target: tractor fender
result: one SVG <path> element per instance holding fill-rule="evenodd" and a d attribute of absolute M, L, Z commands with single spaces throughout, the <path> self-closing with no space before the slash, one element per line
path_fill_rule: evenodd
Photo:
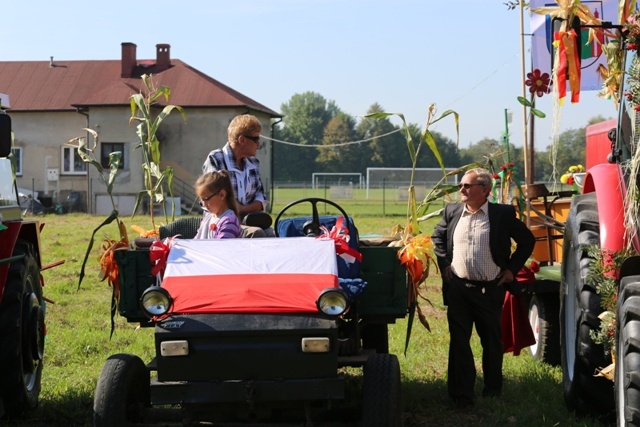
<path fill-rule="evenodd" d="M 596 196 L 600 230 L 600 240 L 601 248 L 613 251 L 620 251 L 625 247 L 627 235 L 625 226 L 624 215 L 624 196 L 626 193 L 626 186 L 624 182 L 621 178 L 621 171 L 619 165 L 615 164 L 599 164 L 592 167 L 586 174 L 583 189 L 583 194 L 595 192 Z"/>

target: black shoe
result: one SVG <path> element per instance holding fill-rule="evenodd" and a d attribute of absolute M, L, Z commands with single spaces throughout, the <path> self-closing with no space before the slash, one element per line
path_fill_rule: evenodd
<path fill-rule="evenodd" d="M 482 396 L 486 398 L 496 398 L 501 396 L 501 390 L 493 390 L 484 388 L 482 392 Z"/>
<path fill-rule="evenodd" d="M 453 403 L 456 409 L 463 409 L 473 407 L 474 405 L 474 401 L 468 398 L 460 397 L 456 398 L 452 398 Z"/>

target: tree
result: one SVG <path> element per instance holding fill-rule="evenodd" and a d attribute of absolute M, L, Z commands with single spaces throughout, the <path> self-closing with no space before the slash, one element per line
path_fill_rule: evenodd
<path fill-rule="evenodd" d="M 339 145 L 347 142 L 351 142 L 358 139 L 357 133 L 355 129 L 355 119 L 347 114 L 341 112 L 329 121 L 324 130 L 323 145 L 327 145 L 332 147 L 319 149 L 319 154 L 316 160 L 319 170 L 326 172 L 351 172 L 353 171 L 362 172 L 364 165 L 362 153 L 364 147 L 360 144 Z"/>
<path fill-rule="evenodd" d="M 328 101 L 319 94 L 312 92 L 306 92 L 293 95 L 289 102 L 282 105 L 281 110 L 284 116 L 282 121 L 283 127 L 279 133 L 285 141 L 303 145 L 321 145 L 326 125 L 340 111 L 333 101 Z M 280 144 L 276 147 L 274 160 L 275 168 L 274 175 L 276 180 L 307 180 L 318 155 L 318 149 Z"/>
<path fill-rule="evenodd" d="M 368 162 L 367 167 L 411 167 L 411 160 L 407 148 L 406 140 L 401 132 L 397 132 L 393 134 L 385 135 L 400 128 L 392 124 L 388 118 L 374 120 L 364 120 L 358 125 L 357 129 L 364 139 L 375 138 L 369 143 L 370 149 L 370 154 L 367 160 Z M 375 103 L 367 110 L 367 114 L 380 113 L 385 111 L 379 104 Z"/>

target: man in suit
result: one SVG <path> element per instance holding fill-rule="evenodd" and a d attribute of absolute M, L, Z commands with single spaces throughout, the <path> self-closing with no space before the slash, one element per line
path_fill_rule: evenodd
<path fill-rule="evenodd" d="M 450 336 L 448 368 L 448 394 L 455 404 L 461 407 L 473 405 L 475 398 L 474 390 L 476 371 L 470 340 L 474 323 L 483 348 L 482 367 L 484 378 L 483 397 L 495 397 L 501 394 L 503 380 L 502 376 L 503 348 L 501 333 L 501 317 L 506 285 L 514 281 L 516 275 L 533 251 L 535 238 L 525 224 L 516 217 L 514 206 L 489 203 L 488 199 L 492 188 L 492 174 L 485 169 L 477 168 L 466 172 L 459 185 L 461 203 L 448 204 L 445 208 L 442 219 L 436 226 L 431 238 L 443 281 L 443 300 L 446 305 Z M 516 246 L 512 251 L 512 240 Z"/>

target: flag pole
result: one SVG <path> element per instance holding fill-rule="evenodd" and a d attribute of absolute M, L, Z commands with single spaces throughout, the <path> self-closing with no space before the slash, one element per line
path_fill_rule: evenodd
<path fill-rule="evenodd" d="M 529 153 L 529 147 L 527 129 L 527 110 L 525 105 L 522 105 L 523 123 L 523 144 L 525 185 L 527 186 L 533 183 L 532 177 L 530 176 Z M 519 0 L 520 10 L 520 27 L 521 61 L 521 71 L 522 93 L 523 99 L 526 99 L 526 86 L 524 76 L 526 75 L 525 56 L 524 29 L 524 0 Z M 527 226 L 530 226 L 530 201 L 525 191 L 525 213 Z"/>
<path fill-rule="evenodd" d="M 526 88 L 524 76 L 526 75 L 525 55 L 524 34 L 524 0 L 519 0 L 520 8 L 520 25 L 521 59 L 521 69 L 522 97 L 526 100 Z M 523 121 L 523 143 L 525 178 L 525 183 L 528 184 L 532 183 L 530 175 L 529 160 L 528 162 L 529 154 L 529 148 L 527 128 L 527 109 L 525 105 L 522 105 Z"/>

